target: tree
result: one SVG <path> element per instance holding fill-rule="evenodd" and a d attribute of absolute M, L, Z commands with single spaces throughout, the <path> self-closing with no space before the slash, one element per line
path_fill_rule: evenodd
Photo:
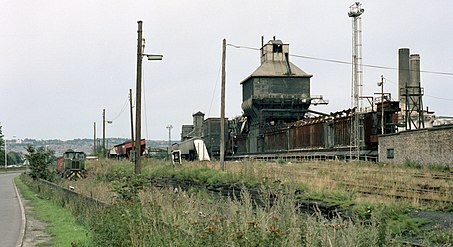
<path fill-rule="evenodd" d="M 22 164 L 24 160 L 23 159 L 22 154 L 18 152 L 17 152 L 12 151 L 7 153 L 8 157 L 8 164 L 11 165 L 18 165 Z"/>
<path fill-rule="evenodd" d="M 51 181 L 53 180 L 55 176 L 54 172 L 52 172 L 47 168 L 52 162 L 55 158 L 54 151 L 43 147 L 36 148 L 30 144 L 26 148 L 27 154 L 24 155 L 29 162 L 30 166 L 31 173 L 30 171 L 30 176 L 34 179 L 39 179 L 39 178 Z"/>

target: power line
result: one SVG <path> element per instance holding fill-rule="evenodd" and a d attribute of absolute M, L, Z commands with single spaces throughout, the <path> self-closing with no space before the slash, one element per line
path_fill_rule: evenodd
<path fill-rule="evenodd" d="M 312 60 L 328 62 L 342 64 L 350 65 L 353 63 L 351 62 L 332 59 L 321 58 L 309 56 L 290 54 L 289 56 L 300 58 L 308 59 Z M 362 64 L 363 67 L 391 70 L 397 70 L 397 68 L 393 67 L 376 65 L 366 64 Z M 425 70 L 420 70 L 421 73 L 425 73 L 442 75 L 453 76 L 453 72 L 444 72 Z M 246 49 L 259 51 L 261 49 L 257 48 L 244 46 L 235 45 L 233 44 L 229 44 L 227 45 L 238 49 Z"/>
<path fill-rule="evenodd" d="M 441 100 L 452 101 L 453 103 L 453 99 L 444 98 L 440 97 L 433 96 L 425 94 L 423 95 L 426 97 L 428 97 L 437 99 Z"/>
<path fill-rule="evenodd" d="M 110 120 L 113 121 L 119 118 L 126 108 L 128 103 L 128 98 L 126 98 L 126 100 L 122 108 L 118 114 L 112 119 Z"/>
<path fill-rule="evenodd" d="M 208 116 L 210 116 L 210 114 L 212 107 L 215 96 L 216 95 L 217 85 L 219 81 L 221 70 L 221 64 L 219 67 L 217 78 L 215 82 L 214 89 L 212 95 L 211 101 L 208 113 Z"/>
<path fill-rule="evenodd" d="M 449 101 L 453 101 L 453 99 L 446 98 L 434 96 L 430 95 L 424 94 L 425 97 L 428 97 L 436 99 Z M 394 81 L 387 79 L 389 78 L 384 78 L 386 81 L 391 83 L 395 85 L 397 85 L 397 83 L 393 82 Z"/>

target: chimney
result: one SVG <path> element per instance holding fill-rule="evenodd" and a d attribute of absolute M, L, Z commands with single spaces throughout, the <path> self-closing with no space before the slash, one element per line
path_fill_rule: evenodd
<path fill-rule="evenodd" d="M 413 87 L 420 87 L 420 58 L 419 54 L 411 54 L 410 57 L 410 83 L 409 85 Z"/>
<path fill-rule="evenodd" d="M 398 98 L 399 100 L 401 109 L 405 109 L 405 107 L 401 107 L 406 102 L 404 94 L 405 92 L 406 84 L 407 86 L 410 82 L 409 63 L 409 53 L 410 53 L 408 48 L 401 48 L 399 49 L 398 72 Z"/>
<path fill-rule="evenodd" d="M 409 91 L 411 99 L 409 102 L 409 109 L 420 110 L 421 110 L 420 101 L 421 90 L 420 73 L 420 58 L 419 54 L 411 54 L 410 57 L 410 76 Z"/>

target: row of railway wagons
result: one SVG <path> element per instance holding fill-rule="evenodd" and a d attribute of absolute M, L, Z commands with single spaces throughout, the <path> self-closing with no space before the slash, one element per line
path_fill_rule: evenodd
<path fill-rule="evenodd" d="M 259 158 L 260 154 L 265 155 L 273 154 L 277 156 L 284 154 L 291 154 L 298 153 L 303 155 L 308 154 L 318 154 L 323 153 L 331 155 L 335 157 L 339 155 L 345 158 L 350 158 L 352 145 L 351 140 L 351 133 L 354 122 L 354 113 L 351 109 L 333 113 L 328 115 L 304 119 L 295 122 L 266 127 L 262 138 L 264 139 L 262 152 L 251 154 L 240 148 L 229 158 L 238 158 L 245 155 L 254 155 Z M 359 145 L 361 152 L 359 155 L 369 156 L 370 160 L 377 159 L 378 140 L 378 136 L 381 132 L 381 116 L 379 112 L 373 111 L 360 114 L 360 141 Z M 236 147 L 246 146 L 247 138 L 246 134 L 236 136 L 232 143 Z M 386 129 L 393 125 L 393 113 L 389 112 L 384 119 L 387 123 Z"/>
<path fill-rule="evenodd" d="M 351 146 L 351 139 L 352 117 L 349 111 L 331 116 L 325 116 L 309 119 L 302 120 L 283 126 L 266 129 L 264 136 L 264 152 L 270 152 L 287 150 L 320 149 L 324 149 L 347 148 Z M 371 149 L 377 148 L 377 136 L 379 123 L 375 112 L 371 112 L 363 114 L 361 124 L 361 133 L 363 142 L 360 146 L 364 148 Z"/>

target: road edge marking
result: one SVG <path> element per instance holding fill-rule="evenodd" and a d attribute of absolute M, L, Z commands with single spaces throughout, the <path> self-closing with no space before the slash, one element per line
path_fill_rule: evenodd
<path fill-rule="evenodd" d="M 15 182 L 13 177 L 13 179 L 12 182 L 14 186 L 17 198 L 20 206 L 21 214 L 21 222 L 22 220 L 21 227 L 19 237 L 16 243 L 16 246 L 18 247 L 22 247 L 24 239 L 26 226 L 26 221 L 25 210 L 22 202 L 22 198 L 18 190 Z"/>

